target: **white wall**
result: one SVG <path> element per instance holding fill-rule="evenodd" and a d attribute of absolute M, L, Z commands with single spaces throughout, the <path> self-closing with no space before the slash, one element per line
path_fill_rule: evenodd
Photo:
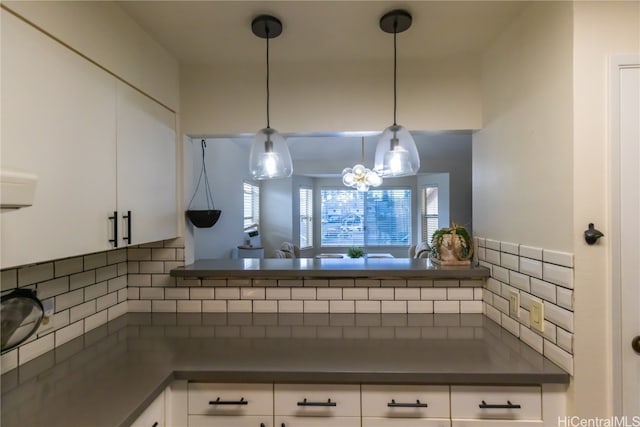
<path fill-rule="evenodd" d="M 271 126 L 282 132 L 360 131 L 370 129 L 383 129 L 392 123 L 392 61 L 378 62 L 271 63 Z M 463 57 L 446 58 L 430 61 L 398 61 L 398 122 L 413 130 L 478 129 L 481 123 L 479 58 L 467 55 Z M 198 66 L 190 66 L 181 68 L 181 90 L 184 132 L 191 135 L 231 134 L 257 131 L 265 125 L 265 101 L 264 63 L 258 62 L 250 64 Z"/>
<path fill-rule="evenodd" d="M 138 26 L 116 3 L 104 1 L 3 1 L 3 5 L 98 64 L 174 111 L 179 111 L 179 69 L 177 60 Z"/>
<path fill-rule="evenodd" d="M 251 181 L 248 165 L 249 151 L 229 139 L 207 139 L 207 147 L 205 151 L 205 159 L 215 207 L 222 211 L 219 222 L 210 228 L 194 228 L 187 219 L 187 228 L 193 235 L 195 259 L 212 258 L 229 258 L 231 249 L 244 243 L 243 226 L 243 181 Z M 192 188 L 184 193 L 187 205 L 192 195 L 202 166 L 201 139 L 194 138 L 185 144 L 185 157 L 191 156 L 193 165 L 192 170 L 184 172 L 190 175 L 193 182 Z M 191 209 L 205 209 L 204 178 Z"/>
<path fill-rule="evenodd" d="M 534 2 L 511 24 L 489 48 L 483 58 L 483 129 L 475 133 L 473 139 L 473 223 L 475 234 L 494 239 L 571 252 L 573 248 L 573 131 L 572 100 L 572 8 L 569 2 Z"/>
<path fill-rule="evenodd" d="M 610 175 L 616 171 L 609 168 L 610 133 L 608 116 L 609 110 L 609 59 L 614 54 L 640 54 L 640 2 L 574 2 L 573 7 L 574 18 L 573 31 L 574 46 L 573 53 L 573 97 L 574 103 L 572 120 L 574 129 L 573 148 L 574 167 L 573 216 L 573 241 L 575 256 L 575 280 L 577 287 L 575 294 L 575 413 L 585 417 L 604 417 L 612 414 L 611 303 L 611 284 L 609 257 L 611 252 L 610 227 Z M 595 246 L 588 246 L 581 235 L 591 221 L 606 235 Z"/>

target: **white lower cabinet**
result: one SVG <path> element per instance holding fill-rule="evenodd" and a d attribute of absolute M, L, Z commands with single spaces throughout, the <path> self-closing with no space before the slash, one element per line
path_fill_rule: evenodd
<path fill-rule="evenodd" d="M 361 427 L 361 417 L 320 417 L 308 416 L 304 417 L 286 416 L 275 416 L 275 427 Z"/>
<path fill-rule="evenodd" d="M 272 427 L 272 417 L 260 416 L 211 416 L 189 415 L 188 420 L 188 426 L 191 427 Z"/>
<path fill-rule="evenodd" d="M 413 426 L 436 427 L 447 427 L 451 425 L 450 416 L 450 409 L 449 386 L 381 385 L 362 385 L 362 427 L 406 427 Z"/>
<path fill-rule="evenodd" d="M 479 386 L 451 386 L 451 414 L 454 427 L 473 426 L 494 426 L 544 425 L 542 413 L 542 390 L 540 386 L 513 387 L 497 386 L 493 387 Z"/>
<path fill-rule="evenodd" d="M 281 427 L 361 427 L 361 420 L 360 385 L 314 384 L 274 384 L 274 399 L 275 427 Z"/>
<path fill-rule="evenodd" d="M 136 420 L 132 425 L 132 427 L 165 427 L 165 392 L 163 391 L 144 411 Z"/>

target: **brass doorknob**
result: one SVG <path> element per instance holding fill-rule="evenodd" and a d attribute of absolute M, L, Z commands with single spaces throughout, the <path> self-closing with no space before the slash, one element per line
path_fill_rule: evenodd
<path fill-rule="evenodd" d="M 635 336 L 632 340 L 631 346 L 636 353 L 640 354 L 640 336 Z"/>

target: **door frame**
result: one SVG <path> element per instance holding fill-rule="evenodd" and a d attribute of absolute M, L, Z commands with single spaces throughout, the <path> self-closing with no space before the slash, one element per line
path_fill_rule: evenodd
<path fill-rule="evenodd" d="M 621 158 L 620 128 L 615 124 L 620 122 L 620 71 L 625 68 L 640 67 L 640 55 L 615 55 L 610 58 L 609 100 L 610 154 L 609 176 L 610 184 L 610 214 L 611 245 L 610 258 L 612 286 L 611 302 L 612 341 L 613 395 L 613 406 L 614 414 L 622 415 L 623 406 L 622 355 L 622 309 L 623 305 L 621 296 L 622 291 L 620 257 L 621 253 L 621 242 L 620 205 L 621 201 L 620 194 L 621 185 L 619 173 Z"/>

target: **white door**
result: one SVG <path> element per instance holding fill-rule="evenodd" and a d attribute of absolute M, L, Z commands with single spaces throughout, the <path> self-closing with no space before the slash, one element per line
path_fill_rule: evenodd
<path fill-rule="evenodd" d="M 619 358 L 620 368 L 618 372 L 621 394 L 618 406 L 622 414 L 630 417 L 640 415 L 640 341 L 634 347 L 632 343 L 636 337 L 640 336 L 640 160 L 640 65 L 625 66 L 619 63 L 614 72 L 613 103 L 612 125 L 613 129 L 613 161 L 612 168 L 614 187 L 614 224 L 619 220 L 619 228 L 615 227 L 613 260 L 614 270 L 614 289 L 619 289 L 613 300 L 619 298 L 619 314 L 614 305 L 614 319 L 619 321 Z M 639 58 L 632 64 L 640 63 Z"/>
<path fill-rule="evenodd" d="M 120 245 L 147 243 L 177 237 L 177 190 L 176 165 L 175 114 L 123 83 L 118 82 L 117 111 L 117 205 L 121 220 L 130 210 L 132 219 L 122 221 L 122 230 L 120 240 Z M 122 238 L 130 238 L 129 242 Z"/>

